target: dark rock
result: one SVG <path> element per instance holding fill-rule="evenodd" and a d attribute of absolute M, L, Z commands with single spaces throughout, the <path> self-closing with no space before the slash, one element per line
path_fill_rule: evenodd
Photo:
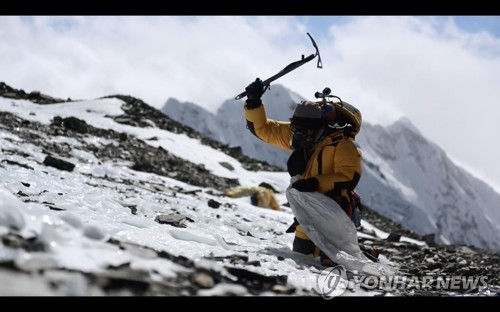
<path fill-rule="evenodd" d="M 47 208 L 48 206 L 50 210 L 59 211 L 63 211 L 67 210 L 66 208 L 58 207 L 52 204 L 47 204 Z"/>
<path fill-rule="evenodd" d="M 226 162 L 219 162 L 220 165 L 231 171 L 234 171 L 234 167 L 230 164 Z"/>
<path fill-rule="evenodd" d="M 122 141 L 126 141 L 128 138 L 128 134 L 124 132 L 122 132 L 121 134 L 120 132 L 119 140 Z"/>
<path fill-rule="evenodd" d="M 243 155 L 242 152 L 242 148 L 239 146 L 231 146 L 233 147 L 228 147 L 227 152 L 229 155 L 235 157 Z"/>
<path fill-rule="evenodd" d="M 249 271 L 245 269 L 238 268 L 226 267 L 227 271 L 234 276 L 237 277 L 237 283 L 243 284 L 243 285 L 252 290 L 257 290 L 261 291 L 266 290 L 270 290 L 275 285 L 286 285 L 288 277 L 286 275 L 272 276 L 266 276 L 253 272 Z"/>
<path fill-rule="evenodd" d="M 137 171 L 149 172 L 153 172 L 154 170 L 154 166 L 150 163 L 142 159 L 136 161 L 136 163 L 130 168 Z"/>
<path fill-rule="evenodd" d="M 12 231 L 1 237 L 1 241 L 5 246 L 16 249 L 19 248 L 23 249 L 29 252 L 41 252 L 46 251 L 43 242 L 38 241 L 36 237 L 26 238 Z"/>
<path fill-rule="evenodd" d="M 428 270 L 432 270 L 439 269 L 443 268 L 443 264 L 440 262 L 432 262 L 428 264 L 427 267 Z"/>
<path fill-rule="evenodd" d="M 27 165 L 19 163 L 18 162 L 6 159 L 5 159 L 1 161 L 11 165 L 15 165 L 28 169 L 33 170 L 35 169 Z"/>
<path fill-rule="evenodd" d="M 75 131 L 75 132 L 83 134 L 88 133 L 88 126 L 86 122 L 77 118 L 73 117 L 69 117 L 62 119 L 62 124 L 65 129 Z"/>
<path fill-rule="evenodd" d="M 183 228 L 187 227 L 187 222 L 193 222 L 195 221 L 183 215 L 179 214 L 170 214 L 168 215 L 157 215 L 155 219 L 155 221 L 161 224 L 168 224 L 177 227 Z"/>
<path fill-rule="evenodd" d="M 23 186 L 28 187 L 30 187 L 30 183 L 22 182 L 21 182 Z"/>
<path fill-rule="evenodd" d="M 403 245 L 407 248 L 406 249 L 413 251 L 416 251 L 425 250 L 425 248 L 422 248 L 422 246 L 416 244 L 406 243 Z"/>
<path fill-rule="evenodd" d="M 453 263 L 450 263 L 446 264 L 442 272 L 447 273 L 455 273 L 459 268 L 459 266 Z"/>
<path fill-rule="evenodd" d="M 221 205 L 221 203 L 212 199 L 209 199 L 207 204 L 208 204 L 209 207 L 216 209 L 220 207 Z"/>
<path fill-rule="evenodd" d="M 27 94 L 23 89 L 17 90 L 7 85 L 3 82 L 0 82 L 0 96 L 8 98 L 19 99 L 29 100 L 36 103 L 41 104 L 50 104 L 64 102 L 64 100 L 51 97 L 42 93 L 38 91 L 33 91 Z"/>
<path fill-rule="evenodd" d="M 137 205 L 131 204 L 123 204 L 123 206 L 130 209 L 132 214 L 135 215 L 137 214 Z"/>
<path fill-rule="evenodd" d="M 28 197 L 30 196 L 21 191 L 17 191 L 19 192 L 15 194 L 18 195 L 20 197 Z"/>
<path fill-rule="evenodd" d="M 28 100 L 29 99 L 34 99 L 40 96 L 41 94 L 41 92 L 36 90 L 35 91 L 31 91 L 29 94 Z"/>
<path fill-rule="evenodd" d="M 399 242 L 401 237 L 401 234 L 396 234 L 398 233 L 391 232 L 386 239 L 387 241 L 392 242 Z"/>
<path fill-rule="evenodd" d="M 428 245 L 433 247 L 436 246 L 435 239 L 435 234 L 431 234 L 433 233 L 425 235 L 424 234 L 423 239 L 427 244 Z"/>
<path fill-rule="evenodd" d="M 70 172 L 74 170 L 75 165 L 73 163 L 57 158 L 56 158 L 49 155 L 47 156 L 46 156 L 43 162 L 44 165 L 54 167 L 60 170 L 70 171 Z"/>

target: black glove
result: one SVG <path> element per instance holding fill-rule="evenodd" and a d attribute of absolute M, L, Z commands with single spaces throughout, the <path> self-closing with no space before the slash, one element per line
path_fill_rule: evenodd
<path fill-rule="evenodd" d="M 299 180 L 292 184 L 292 188 L 294 188 L 302 192 L 312 192 L 316 191 L 319 185 L 319 181 L 315 178 L 310 178 L 306 179 L 303 179 Z"/>
<path fill-rule="evenodd" d="M 256 80 L 250 84 L 245 88 L 245 90 L 247 94 L 247 98 L 246 103 L 248 108 L 256 108 L 262 103 L 261 98 L 264 92 L 264 87 L 260 78 L 256 78 Z"/>

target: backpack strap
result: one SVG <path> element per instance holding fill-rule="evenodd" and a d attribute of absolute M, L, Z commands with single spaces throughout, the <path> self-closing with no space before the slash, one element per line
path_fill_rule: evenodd
<path fill-rule="evenodd" d="M 322 159 L 323 149 L 327 146 L 333 146 L 335 147 L 344 137 L 343 133 L 337 133 L 339 134 L 335 134 L 331 139 L 331 143 L 327 144 L 328 145 L 323 146 L 318 154 L 317 158 L 318 166 L 318 174 L 321 175 L 322 173 Z"/>

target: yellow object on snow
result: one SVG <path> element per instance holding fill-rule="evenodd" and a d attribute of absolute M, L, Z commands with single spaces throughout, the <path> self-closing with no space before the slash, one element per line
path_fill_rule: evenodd
<path fill-rule="evenodd" d="M 225 194 L 230 197 L 236 198 L 237 197 L 250 196 L 255 195 L 257 199 L 257 206 L 264 208 L 269 208 L 274 210 L 281 211 L 282 210 L 275 197 L 273 191 L 267 188 L 259 186 L 250 187 L 240 186 L 235 187 L 231 188 L 225 190 Z"/>

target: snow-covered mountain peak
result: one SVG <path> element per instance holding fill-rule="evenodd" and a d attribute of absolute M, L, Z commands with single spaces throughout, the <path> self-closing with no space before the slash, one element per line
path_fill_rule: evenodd
<path fill-rule="evenodd" d="M 391 131 L 396 132 L 403 130 L 407 130 L 415 133 L 421 136 L 422 136 L 421 132 L 420 131 L 411 121 L 408 117 L 404 116 L 403 116 L 387 127 L 391 130 Z"/>
<path fill-rule="evenodd" d="M 496 238 L 500 224 L 500 214 L 496 205 L 500 200 L 500 194 L 453 163 L 441 148 L 424 137 L 406 118 L 386 128 L 365 123 L 364 128 L 357 137 L 357 141 L 364 151 L 365 173 L 359 185 L 360 192 L 371 207 L 386 216 L 401 223 L 409 229 L 420 234 L 434 234 L 441 243 L 468 244 L 500 252 L 500 245 Z M 467 235 L 463 235 L 466 228 Z"/>

